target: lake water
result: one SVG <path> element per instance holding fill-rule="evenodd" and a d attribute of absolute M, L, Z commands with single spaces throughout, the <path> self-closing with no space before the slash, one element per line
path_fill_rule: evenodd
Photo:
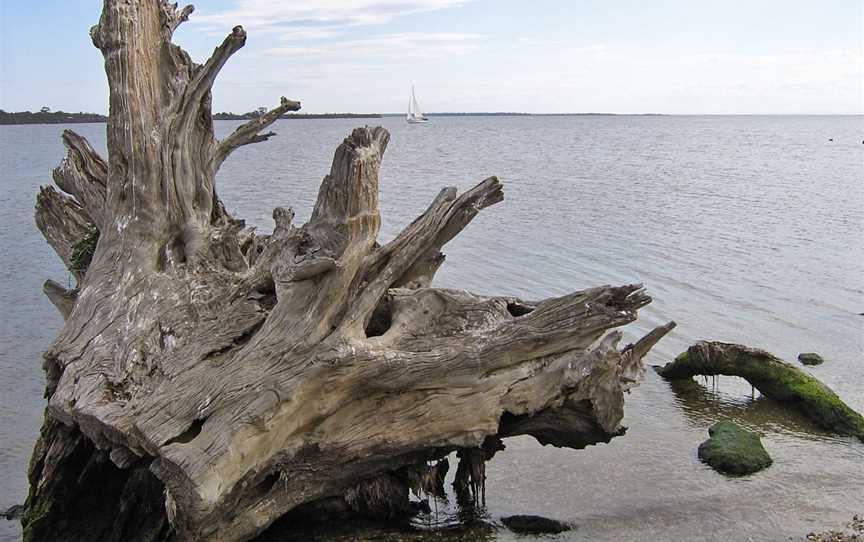
<path fill-rule="evenodd" d="M 485 211 L 445 249 L 447 256 L 436 285 L 535 299 L 596 285 L 644 282 L 655 300 L 628 329 L 625 341 L 673 318 L 680 325 L 647 357 L 647 364 L 663 364 L 700 338 L 759 346 L 793 362 L 799 352 L 819 351 L 828 362 L 810 370 L 858 411 L 864 411 L 864 234 L 864 118 L 851 116 L 663 116 L 619 116 L 611 117 L 491 117 L 435 118 L 427 125 L 408 125 L 400 118 L 373 119 L 392 131 L 380 182 L 385 241 L 422 212 L 443 185 L 467 188 L 493 173 L 503 179 L 506 201 Z M 804 419 L 752 394 L 749 386 L 732 378 L 675 388 L 649 371 L 643 384 L 629 395 L 626 411 L 627 436 L 581 451 L 542 447 L 528 437 L 516 438 L 487 466 L 487 513 L 492 520 L 514 513 L 534 513 L 574 522 L 579 528 L 556 539 L 617 541 L 778 540 L 840 525 L 864 509 L 864 443 L 827 435 Z M 0 509 L 25 500 L 26 464 L 42 420 L 44 380 L 39 357 L 63 323 L 40 289 L 45 278 L 67 282 L 67 273 L 36 229 L 32 216 L 38 185 L 50 183 L 52 169 L 65 154 L 59 137 L 65 126 L 1 126 L 0 131 L 0 241 L 3 247 L 0 293 Z M 217 188 L 230 211 L 269 232 L 273 206 L 293 206 L 300 221 L 309 217 L 321 177 L 327 172 L 336 145 L 362 120 L 280 120 L 273 140 L 239 150 L 221 169 Z M 700 463 L 695 452 L 713 421 L 730 418 L 763 433 L 765 446 L 776 462 L 767 470 L 745 478 L 726 478 Z M 104 124 L 73 126 L 104 153 Z M 0 520 L 0 540 L 18 540 L 19 525 Z M 500 530 L 491 540 L 531 540 Z M 237 122 L 217 122 L 218 133 L 228 133 Z"/>

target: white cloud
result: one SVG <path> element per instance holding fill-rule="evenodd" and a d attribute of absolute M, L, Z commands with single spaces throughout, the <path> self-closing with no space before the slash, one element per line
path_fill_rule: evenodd
<path fill-rule="evenodd" d="M 323 27 L 319 28 L 302 27 L 288 29 L 281 31 L 278 37 L 279 40 L 284 42 L 297 41 L 306 41 L 327 39 L 342 36 L 341 32 L 333 28 L 327 28 Z"/>
<path fill-rule="evenodd" d="M 309 45 L 292 45 L 275 47 L 263 52 L 264 55 L 285 56 L 330 56 L 339 61 L 367 59 L 377 61 L 419 60 L 446 56 L 461 55 L 477 50 L 480 40 L 485 37 L 481 34 L 465 33 L 399 33 L 374 36 L 367 38 L 320 43 Z"/>
<path fill-rule="evenodd" d="M 531 50 L 536 49 L 560 50 L 565 49 L 574 54 L 583 53 L 602 53 L 606 51 L 606 47 L 602 45 L 584 45 L 576 46 L 570 41 L 563 39 L 548 39 L 543 37 L 529 36 L 518 36 L 515 40 L 517 45 L 524 50 L 527 48 Z M 533 50 L 530 54 L 534 54 Z"/>
<path fill-rule="evenodd" d="M 422 90 L 426 110 L 503 110 L 549 112 L 605 111 L 614 112 L 723 113 L 775 112 L 780 113 L 860 112 L 864 58 L 860 50 L 842 49 L 768 48 L 750 51 L 736 46 L 675 48 L 635 46 L 631 44 L 582 41 L 568 34 L 533 32 L 512 34 L 477 25 L 485 33 L 415 31 L 414 17 L 425 12 L 457 8 L 477 0 L 233 0 L 230 9 L 195 17 L 198 30 L 221 32 L 240 23 L 252 34 L 264 34 L 263 39 L 232 61 L 221 80 L 226 107 L 245 111 L 274 93 L 286 93 L 301 99 L 308 111 L 397 111 L 404 107 L 405 90 L 415 83 Z M 346 85 L 363 92 L 346 92 Z"/>
<path fill-rule="evenodd" d="M 192 19 L 194 23 L 212 30 L 223 30 L 241 23 L 248 31 L 261 32 L 282 32 L 296 26 L 313 28 L 322 26 L 329 27 L 382 24 L 390 22 L 398 17 L 460 6 L 474 0 L 235 0 L 234 8 L 223 11 L 198 15 Z"/>

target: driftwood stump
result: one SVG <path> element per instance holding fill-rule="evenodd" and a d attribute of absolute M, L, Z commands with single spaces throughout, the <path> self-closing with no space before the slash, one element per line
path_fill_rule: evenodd
<path fill-rule="evenodd" d="M 37 199 L 35 222 L 79 283 L 73 291 L 49 281 L 44 290 L 66 319 L 62 331 L 44 355 L 48 403 L 45 424 L 30 467 L 31 490 L 23 523 L 28 540 L 248 540 L 295 507 L 337 502 L 357 512 L 394 513 L 435 474 L 428 465 L 457 450 L 463 483 L 482 491 L 483 462 L 503 437 L 528 433 L 543 443 L 579 448 L 620 435 L 624 391 L 639 380 L 642 356 L 675 324 L 660 327 L 638 342 L 619 349 L 620 332 L 608 330 L 631 322 L 650 299 L 639 285 L 604 286 L 538 302 L 429 287 L 444 257 L 440 250 L 483 209 L 503 200 L 502 185 L 492 176 L 463 194 L 447 187 L 394 241 L 379 246 L 378 172 L 390 135 L 382 128 L 356 128 L 338 147 L 308 223 L 294 226 L 290 208 L 275 208 L 273 234 L 261 236 L 224 210 L 213 180 L 222 162 L 238 147 L 267 140 L 266 127 L 300 103 L 283 98 L 277 108 L 243 125 L 221 141 L 214 137 L 210 106 L 213 81 L 229 57 L 244 45 L 246 33 L 236 26 L 202 66 L 171 42 L 172 33 L 193 11 L 159 0 L 105 0 L 102 17 L 90 36 L 104 55 L 110 90 L 107 162 L 73 131 L 63 133 L 68 155 L 54 172 L 55 188 L 43 188 Z"/>
<path fill-rule="evenodd" d="M 724 375 L 741 377 L 766 397 L 794 408 L 825 429 L 840 435 L 856 436 L 864 443 L 864 417 L 846 404 L 834 391 L 810 374 L 766 351 L 742 345 L 715 341 L 699 341 L 666 365 L 656 369 L 659 375 L 669 380 L 689 379 L 697 375 Z"/>

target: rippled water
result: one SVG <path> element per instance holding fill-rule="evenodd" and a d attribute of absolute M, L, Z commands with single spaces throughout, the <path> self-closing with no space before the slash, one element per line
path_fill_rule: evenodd
<path fill-rule="evenodd" d="M 505 183 L 506 202 L 483 212 L 445 251 L 448 258 L 436 281 L 440 285 L 537 299 L 599 284 L 644 282 L 655 300 L 627 330 L 626 340 L 672 318 L 680 324 L 648 357 L 648 364 L 663 364 L 697 339 L 710 338 L 760 346 L 790 361 L 803 351 L 819 351 L 828 361 L 810 370 L 861 412 L 864 406 L 864 247 L 864 117 L 652 117 L 592 117 L 436 118 L 427 125 L 408 125 L 400 118 L 379 119 L 393 134 L 382 170 L 381 195 L 385 240 L 423 211 L 444 184 L 466 188 L 494 173 Z M 804 419 L 752 394 L 749 386 L 732 378 L 672 386 L 650 372 L 628 399 L 625 423 L 630 428 L 626 436 L 583 451 L 543 448 L 527 437 L 512 439 L 488 466 L 487 511 L 490 520 L 514 513 L 539 513 L 578 524 L 578 530 L 556 537 L 562 540 L 781 540 L 840 525 L 864 509 L 864 444 L 826 435 Z M 26 462 L 39 429 L 44 402 L 40 355 L 61 325 L 60 317 L 39 290 L 46 277 L 65 282 L 68 276 L 34 226 L 31 213 L 38 185 L 50 182 L 50 172 L 63 155 L 59 126 L 0 126 L 0 236 L 4 248 L 0 286 L 0 509 L 24 499 Z M 280 121 L 273 141 L 239 150 L 219 173 L 219 190 L 230 211 L 269 231 L 272 206 L 293 206 L 300 220 L 308 218 L 321 177 L 328 171 L 334 148 L 358 120 Z M 768 470 L 745 478 L 725 478 L 700 463 L 695 453 L 710 424 L 728 418 L 763 432 L 765 446 L 776 462 Z M 78 125 L 73 128 L 104 150 L 104 125 Z M 483 540 L 531 540 L 501 530 L 477 536 Z M 0 540 L 16 540 L 17 525 L 0 521 Z M 237 123 L 219 122 L 218 132 L 228 133 Z M 440 502 L 439 520 L 452 510 Z"/>

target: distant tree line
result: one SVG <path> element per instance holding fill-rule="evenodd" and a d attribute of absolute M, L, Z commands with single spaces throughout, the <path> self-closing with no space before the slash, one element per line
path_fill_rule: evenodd
<path fill-rule="evenodd" d="M 0 125 L 29 124 L 97 123 L 108 121 L 106 116 L 94 113 L 52 111 L 47 107 L 42 107 L 39 112 L 24 111 L 20 112 L 10 112 L 0 109 Z M 347 118 L 382 118 L 381 114 L 336 113 L 304 114 L 294 113 L 283 115 L 283 119 L 324 119 Z M 268 111 L 262 107 L 254 111 L 241 114 L 236 114 L 232 112 L 221 112 L 213 115 L 213 120 L 245 120 L 257 118 Z"/>
<path fill-rule="evenodd" d="M 75 113 L 60 111 L 52 111 L 47 107 L 42 107 L 39 112 L 32 112 L 28 111 L 18 112 L 8 112 L 0 109 L 0 125 L 25 124 L 54 124 L 77 123 L 93 123 L 106 122 L 108 117 L 94 113 L 85 113 L 81 112 Z"/>
<path fill-rule="evenodd" d="M 352 118 L 382 118 L 381 114 L 340 113 L 317 113 L 313 114 L 301 113 L 287 113 L 280 118 L 285 119 L 329 119 Z M 229 112 L 221 112 L 213 114 L 213 120 L 247 120 L 257 118 L 267 112 L 267 109 L 262 107 L 254 111 L 240 114 Z"/>

